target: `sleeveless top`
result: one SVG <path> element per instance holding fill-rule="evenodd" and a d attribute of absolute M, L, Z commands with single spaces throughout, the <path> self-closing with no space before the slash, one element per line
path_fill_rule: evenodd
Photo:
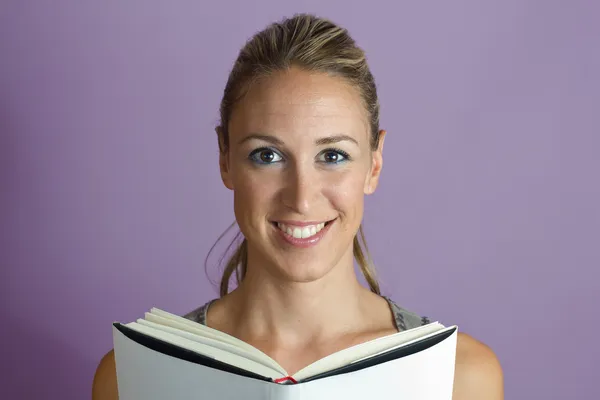
<path fill-rule="evenodd" d="M 424 316 L 420 316 L 399 306 L 388 297 L 382 296 L 388 303 L 393 316 L 396 328 L 398 331 L 402 331 L 428 324 L 431 322 L 429 318 Z M 184 318 L 188 319 L 206 326 L 207 313 L 209 306 L 217 299 L 213 299 L 194 310 L 184 315 Z"/>

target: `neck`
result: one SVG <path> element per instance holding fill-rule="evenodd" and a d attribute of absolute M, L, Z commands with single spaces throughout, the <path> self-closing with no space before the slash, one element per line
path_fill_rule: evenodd
<path fill-rule="evenodd" d="M 229 295 L 235 318 L 235 330 L 243 336 L 259 340 L 266 338 L 276 343 L 283 343 L 293 346 L 317 340 L 323 340 L 360 329 L 368 313 L 364 308 L 365 303 L 369 304 L 373 294 L 358 282 L 353 266 L 352 252 L 346 257 L 324 277 L 311 282 L 292 282 L 275 277 L 267 272 L 265 268 L 253 268 L 252 260 L 249 258 L 247 273 L 241 285 Z"/>

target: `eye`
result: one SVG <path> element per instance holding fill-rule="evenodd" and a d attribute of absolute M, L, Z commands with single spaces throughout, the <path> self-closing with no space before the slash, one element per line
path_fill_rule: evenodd
<path fill-rule="evenodd" d="M 253 151 L 250 155 L 250 159 L 255 162 L 259 164 L 271 164 L 280 161 L 282 158 L 277 152 L 271 149 L 267 148 L 260 148 Z"/>
<path fill-rule="evenodd" d="M 320 161 L 329 164 L 337 164 L 348 160 L 349 158 L 347 153 L 339 149 L 328 149 L 320 154 Z"/>

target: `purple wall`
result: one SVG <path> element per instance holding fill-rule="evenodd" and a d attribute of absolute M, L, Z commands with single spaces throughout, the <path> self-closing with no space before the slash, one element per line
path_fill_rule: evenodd
<path fill-rule="evenodd" d="M 600 245 L 600 103 L 599 6 L 592 1 L 403 2 L 373 1 L 269 1 L 167 2 L 163 1 L 29 2 L 14 0 L 0 4 L 0 250 L 1 350 L 0 399 L 89 399 L 92 376 L 100 357 L 112 347 L 111 322 L 132 320 L 154 305 L 180 314 L 217 295 L 205 275 L 203 260 L 216 238 L 233 220 L 231 194 L 220 183 L 214 130 L 221 93 L 232 62 L 245 39 L 271 21 L 298 11 L 317 12 L 345 25 L 366 50 L 381 93 L 383 127 L 388 129 L 382 187 L 367 203 L 365 226 L 386 292 L 407 308 L 449 324 L 454 323 L 494 348 L 504 366 L 507 399 L 600 399 L 598 329 Z M 208 275 L 218 279 L 218 270 L 211 268 Z"/>

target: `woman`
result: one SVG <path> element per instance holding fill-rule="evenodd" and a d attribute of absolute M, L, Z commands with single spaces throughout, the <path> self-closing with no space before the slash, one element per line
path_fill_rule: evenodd
<path fill-rule="evenodd" d="M 428 323 L 428 319 L 403 309 L 381 294 L 368 259 L 361 227 L 364 196 L 375 192 L 382 167 L 382 152 L 386 131 L 379 129 L 379 107 L 375 84 L 364 55 L 344 29 L 326 20 L 309 15 L 296 15 L 257 34 L 241 51 L 228 80 L 221 105 L 221 125 L 217 128 L 221 177 L 226 187 L 233 191 L 235 216 L 244 240 L 229 262 L 221 283 L 221 296 L 189 313 L 187 317 L 246 341 L 272 357 L 291 373 L 331 353 L 364 341 Z M 498 400 L 503 398 L 502 371 L 494 354 L 488 347 L 462 332 L 458 340 L 454 393 L 454 399 Z M 117 399 L 114 359 L 111 351 L 100 363 L 94 380 L 93 399 L 98 400 Z M 361 286 L 354 271 L 354 259 L 358 262 L 371 289 Z M 228 282 L 235 271 L 240 281 L 236 289 L 228 293 Z"/>

